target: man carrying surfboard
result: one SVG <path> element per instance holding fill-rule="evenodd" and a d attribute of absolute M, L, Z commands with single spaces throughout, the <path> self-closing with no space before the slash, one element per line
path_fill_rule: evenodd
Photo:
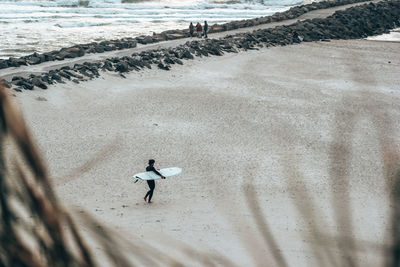
<path fill-rule="evenodd" d="M 153 192 L 155 188 L 155 181 L 153 180 L 147 180 L 148 185 L 150 189 L 147 193 L 144 198 L 145 201 L 147 201 L 147 196 L 148 198 L 148 203 L 152 203 L 151 201 L 153 194 Z M 158 175 L 161 176 L 161 179 L 165 179 L 165 177 L 157 171 L 155 167 L 154 166 L 155 161 L 154 159 L 150 159 L 149 162 L 149 166 L 146 167 L 146 171 L 152 171 Z"/>

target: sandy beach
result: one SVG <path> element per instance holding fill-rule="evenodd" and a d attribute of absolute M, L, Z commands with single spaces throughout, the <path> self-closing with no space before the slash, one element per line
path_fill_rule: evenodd
<path fill-rule="evenodd" d="M 69 82 L 52 86 L 47 90 L 36 90 L 17 93 L 15 99 L 20 105 L 49 167 L 55 188 L 65 206 L 90 213 L 103 223 L 135 243 L 142 240 L 175 255 L 166 236 L 202 251 L 221 254 L 240 266 L 277 266 L 267 248 L 248 202 L 254 196 L 260 205 L 256 212 L 265 218 L 288 266 L 338 266 L 349 257 L 360 266 L 382 266 L 385 258 L 381 248 L 390 241 L 390 207 L 386 164 L 391 151 L 397 152 L 400 139 L 400 90 L 400 64 L 399 43 L 362 40 L 346 41 L 316 42 L 269 48 L 215 57 L 198 58 L 173 67 L 170 71 L 152 69 L 127 74 L 125 80 L 117 74 L 103 73 L 101 78 L 78 84 Z M 133 183 L 132 174 L 144 171 L 149 158 L 155 158 L 157 168 L 177 166 L 183 169 L 182 175 L 157 182 L 152 205 L 142 201 L 148 186 L 143 182 Z M 350 211 L 351 219 L 346 221 L 346 211 Z M 332 258 L 320 256 L 327 251 Z M 341 242 L 350 239 L 355 242 Z"/>

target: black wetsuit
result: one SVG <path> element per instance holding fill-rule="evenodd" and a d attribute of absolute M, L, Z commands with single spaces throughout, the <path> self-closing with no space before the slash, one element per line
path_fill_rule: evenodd
<path fill-rule="evenodd" d="M 154 189 L 155 189 L 155 184 L 154 180 L 147 180 L 148 185 L 150 189 L 147 193 L 145 197 L 145 198 L 149 197 L 148 200 L 148 202 L 150 202 L 152 198 Z M 154 166 L 150 165 L 146 167 L 146 171 L 152 171 L 156 173 L 157 175 L 162 176 L 155 168 Z"/>
<path fill-rule="evenodd" d="M 194 31 L 194 25 L 191 23 L 189 27 L 190 38 L 191 36 L 192 38 Z"/>

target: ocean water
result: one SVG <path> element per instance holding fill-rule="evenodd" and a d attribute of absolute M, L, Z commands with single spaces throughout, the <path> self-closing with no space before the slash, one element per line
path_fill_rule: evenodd
<path fill-rule="evenodd" d="M 396 28 L 392 30 L 391 29 L 390 33 L 386 33 L 381 35 L 375 36 L 371 36 L 365 39 L 369 40 L 380 41 L 396 42 L 400 42 L 400 28 Z"/>
<path fill-rule="evenodd" d="M 45 52 L 81 43 L 126 37 L 132 37 L 161 32 L 165 30 L 187 28 L 190 22 L 194 23 L 208 21 L 209 25 L 220 23 L 269 15 L 286 10 L 295 5 L 312 2 L 312 0 L 20 0 L 8 1 L 0 0 L 0 58 L 16 57 L 38 52 Z"/>

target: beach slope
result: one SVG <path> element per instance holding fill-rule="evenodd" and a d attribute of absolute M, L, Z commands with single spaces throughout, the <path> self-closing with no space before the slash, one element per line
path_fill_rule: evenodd
<path fill-rule="evenodd" d="M 265 218 L 284 258 L 289 266 L 316 266 L 325 262 L 325 256 L 315 252 L 314 247 L 325 247 L 337 264 L 348 257 L 361 266 L 377 266 L 382 264 L 385 257 L 379 247 L 390 242 L 386 239 L 390 226 L 390 207 L 388 187 L 391 183 L 386 171 L 389 151 L 398 151 L 400 136 L 400 90 L 400 57 L 397 43 L 360 40 L 336 41 L 314 42 L 282 47 L 267 48 L 219 57 L 199 58 L 165 71 L 152 69 L 128 74 L 124 80 L 117 74 L 106 73 L 97 79 L 79 84 L 69 82 L 52 86 L 51 90 L 24 91 L 16 97 L 47 161 L 56 189 L 64 203 L 92 214 L 102 222 L 134 241 L 143 240 L 168 250 L 168 243 L 159 236 L 166 235 L 203 251 L 219 253 L 244 266 L 274 262 L 257 224 L 253 211 Z M 184 170 L 179 176 L 157 182 L 152 205 L 142 201 L 148 186 L 144 183 L 133 183 L 132 174 L 144 171 L 148 158 L 155 158 L 158 168 L 178 166 Z M 340 242 L 344 236 L 355 242 Z M 81 165 L 94 159 L 94 165 Z M 250 204 L 256 198 L 259 207 Z"/>

